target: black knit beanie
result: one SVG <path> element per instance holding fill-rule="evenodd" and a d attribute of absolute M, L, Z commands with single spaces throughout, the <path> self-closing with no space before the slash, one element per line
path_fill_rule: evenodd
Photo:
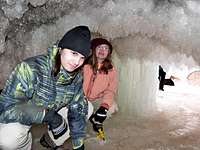
<path fill-rule="evenodd" d="M 89 56 L 90 52 L 90 44 L 91 36 L 89 28 L 86 26 L 78 26 L 68 31 L 59 42 L 58 45 L 58 47 L 63 48 L 61 49 L 66 48 L 75 51 L 83 55 L 87 58 Z"/>

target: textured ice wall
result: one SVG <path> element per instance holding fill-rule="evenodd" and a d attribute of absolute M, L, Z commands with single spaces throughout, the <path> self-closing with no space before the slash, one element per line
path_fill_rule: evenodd
<path fill-rule="evenodd" d="M 158 81 L 156 80 L 157 78 L 157 66 L 158 65 L 153 62 L 139 59 L 135 58 L 125 57 L 125 59 L 119 59 L 114 53 L 113 57 L 114 63 L 119 73 L 118 75 L 119 81 L 119 87 L 116 95 L 116 99 L 119 105 L 119 111 L 125 115 L 143 116 L 152 115 L 156 113 L 156 96 Z"/>

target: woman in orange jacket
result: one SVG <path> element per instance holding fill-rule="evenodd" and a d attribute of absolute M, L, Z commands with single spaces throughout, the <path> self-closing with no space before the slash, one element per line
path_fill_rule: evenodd
<path fill-rule="evenodd" d="M 91 56 L 88 60 L 83 69 L 83 75 L 84 80 L 83 84 L 83 88 L 86 98 L 93 104 L 96 111 L 95 112 L 90 118 L 90 122 L 92 123 L 94 131 L 98 132 L 99 128 L 103 130 L 103 123 L 107 116 L 107 113 L 109 109 L 112 105 L 114 100 L 114 96 L 116 92 L 117 86 L 117 72 L 112 63 L 111 59 L 112 49 L 112 45 L 106 39 L 100 38 L 96 38 L 91 41 L 92 56 L 91 54 Z"/>

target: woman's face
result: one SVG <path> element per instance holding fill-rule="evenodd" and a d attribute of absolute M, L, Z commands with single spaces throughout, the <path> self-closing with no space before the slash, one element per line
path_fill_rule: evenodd
<path fill-rule="evenodd" d="M 109 46 L 105 44 L 100 44 L 102 45 L 98 45 L 96 48 L 96 56 L 98 60 L 102 60 L 102 61 L 106 59 L 109 53 Z"/>
<path fill-rule="evenodd" d="M 61 52 L 61 64 L 64 68 L 66 70 L 69 72 L 72 72 L 82 65 L 85 59 L 85 57 L 81 54 L 75 51 L 68 49 L 62 49 Z"/>

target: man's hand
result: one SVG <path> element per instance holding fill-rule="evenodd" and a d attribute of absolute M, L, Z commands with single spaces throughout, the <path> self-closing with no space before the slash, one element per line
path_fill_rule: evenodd
<path fill-rule="evenodd" d="M 49 125 L 49 129 L 51 130 L 53 135 L 55 139 L 57 139 L 64 134 L 67 130 L 67 126 L 66 122 L 62 116 L 55 111 L 53 110 L 48 110 L 44 117 L 43 122 L 48 124 Z"/>

